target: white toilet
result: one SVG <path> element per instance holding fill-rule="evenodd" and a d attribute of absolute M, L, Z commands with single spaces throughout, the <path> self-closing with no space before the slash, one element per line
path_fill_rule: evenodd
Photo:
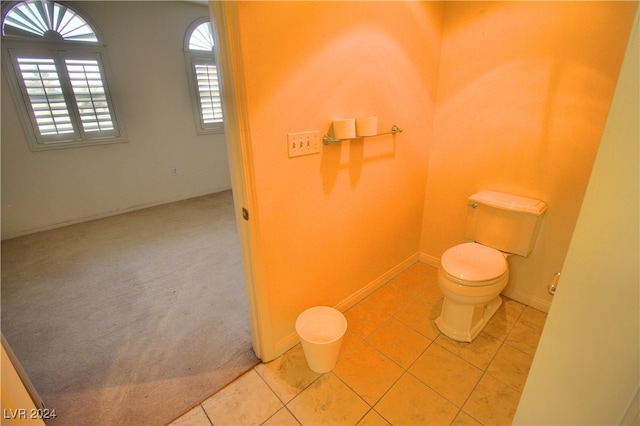
<path fill-rule="evenodd" d="M 483 190 L 469 197 L 466 237 L 473 242 L 462 243 L 447 250 L 443 253 L 437 277 L 438 284 L 444 295 L 444 299 L 441 314 L 435 321 L 442 334 L 459 341 L 470 342 L 474 340 L 502 303 L 500 293 L 507 286 L 509 275 L 507 257 L 514 254 L 526 257 L 530 254 L 534 246 L 543 216 L 547 208 L 543 201 L 494 191 Z"/>

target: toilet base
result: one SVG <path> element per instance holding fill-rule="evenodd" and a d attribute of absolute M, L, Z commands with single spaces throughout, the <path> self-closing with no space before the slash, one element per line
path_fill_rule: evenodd
<path fill-rule="evenodd" d="M 489 302 L 479 305 L 465 305 L 456 303 L 445 297 L 442 308 L 441 315 L 436 319 L 435 323 L 443 334 L 455 340 L 465 342 L 472 342 L 482 330 L 495 313 L 502 303 L 502 299 L 499 294 Z"/>

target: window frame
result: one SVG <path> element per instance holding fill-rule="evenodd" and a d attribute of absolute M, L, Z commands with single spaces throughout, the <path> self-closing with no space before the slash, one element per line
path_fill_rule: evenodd
<path fill-rule="evenodd" d="M 209 17 L 201 17 L 194 21 L 188 28 L 185 34 L 184 43 L 184 52 L 187 69 L 187 78 L 191 97 L 194 120 L 197 134 L 200 135 L 223 133 L 225 117 L 223 113 L 220 121 L 212 123 L 205 123 L 202 108 L 200 93 L 197 81 L 196 65 L 212 65 L 216 67 L 217 86 L 219 97 L 220 108 L 223 108 L 223 93 L 220 78 L 220 72 L 214 51 L 192 50 L 189 47 L 190 38 L 197 27 L 204 23 L 210 23 L 213 32 L 213 23 Z"/>
<path fill-rule="evenodd" d="M 127 142 L 123 122 L 118 112 L 119 109 L 114 101 L 109 68 L 109 63 L 105 47 L 101 42 L 102 38 L 96 26 L 88 16 L 75 6 L 63 1 L 52 1 L 62 5 L 74 12 L 90 26 L 97 38 L 98 42 L 64 40 L 47 37 L 12 35 L 2 35 L 2 63 L 20 120 L 31 150 L 36 151 Z M 42 135 L 30 98 L 18 64 L 18 58 L 49 58 L 53 59 L 63 95 L 74 132 L 50 135 Z M 108 131 L 86 131 L 78 109 L 77 92 L 72 88 L 70 75 L 65 62 L 68 59 L 91 59 L 97 62 L 113 129 Z M 3 3 L 2 14 L 2 25 L 6 16 L 13 7 L 22 2 L 12 2 L 7 5 Z"/>

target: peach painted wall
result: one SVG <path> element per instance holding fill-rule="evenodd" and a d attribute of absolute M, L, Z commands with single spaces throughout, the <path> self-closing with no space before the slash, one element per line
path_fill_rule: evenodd
<path fill-rule="evenodd" d="M 421 247 L 422 257 L 436 263 L 447 248 L 464 241 L 467 196 L 483 188 L 543 199 L 549 206 L 535 249 L 528 258 L 514 257 L 509 259 L 511 278 L 504 294 L 546 311 L 552 298 L 545 289 L 554 272 L 561 270 L 580 208 L 609 109 L 637 3 L 629 2 L 451 2 L 446 4 L 437 100 L 429 155 Z"/>
<path fill-rule="evenodd" d="M 433 3 L 325 2 L 238 2 L 238 10 L 246 92 L 246 106 L 250 120 L 250 149 L 254 167 L 246 172 L 253 174 L 257 206 L 250 214 L 258 223 L 261 255 L 274 341 L 281 352 L 297 341 L 294 326 L 297 315 L 309 306 L 322 305 L 346 307 L 358 298 L 353 295 L 373 290 L 382 276 L 417 259 L 420 243 L 428 148 L 434 104 L 441 30 L 442 4 Z M 400 135 L 379 137 L 322 147 L 320 154 L 288 158 L 287 133 L 316 130 L 327 133 L 333 118 L 378 115 L 380 131 L 388 131 L 394 123 L 405 130 Z"/>

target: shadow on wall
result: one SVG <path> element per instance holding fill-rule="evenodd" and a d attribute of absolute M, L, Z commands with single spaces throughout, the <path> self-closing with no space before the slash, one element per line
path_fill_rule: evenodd
<path fill-rule="evenodd" d="M 527 259 L 514 257 L 510 261 L 512 274 L 505 295 L 545 311 L 552 301 L 545 287 L 555 272 L 561 270 L 606 120 L 636 5 L 628 2 L 447 2 L 438 81 L 438 92 L 429 157 L 425 206 L 437 205 L 438 209 L 424 209 L 421 252 L 437 260 L 446 249 L 464 240 L 464 205 L 469 195 L 481 189 L 490 189 L 543 200 L 550 206 L 534 251 Z"/>
<path fill-rule="evenodd" d="M 355 188 L 360 179 L 364 165 L 371 162 L 387 160 L 396 156 L 396 143 L 398 138 L 402 138 L 401 135 L 379 136 L 372 140 L 369 138 L 357 138 L 334 143 L 323 147 L 322 151 L 321 166 L 324 194 L 330 194 L 342 169 L 348 168 L 351 187 Z"/>

